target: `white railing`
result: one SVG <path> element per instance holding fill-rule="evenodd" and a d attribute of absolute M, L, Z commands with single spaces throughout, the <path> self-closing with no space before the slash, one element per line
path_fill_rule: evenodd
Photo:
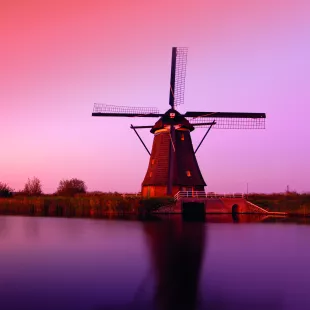
<path fill-rule="evenodd" d="M 244 194 L 240 193 L 219 194 L 212 192 L 206 193 L 203 191 L 179 191 L 176 195 L 175 193 L 174 200 L 176 201 L 180 199 L 181 198 L 244 198 L 245 196 Z"/>
<path fill-rule="evenodd" d="M 174 200 L 179 200 L 181 198 L 206 198 L 206 193 L 203 191 L 180 191 L 174 196 Z"/>

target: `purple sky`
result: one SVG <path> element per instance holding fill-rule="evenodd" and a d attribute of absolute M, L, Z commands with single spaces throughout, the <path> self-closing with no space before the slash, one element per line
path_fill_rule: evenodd
<path fill-rule="evenodd" d="M 89 190 L 138 192 L 150 159 L 129 125 L 134 124 L 152 125 L 152 119 L 91 118 L 94 102 L 118 105 L 158 107 L 162 113 L 168 108 L 171 54 L 172 46 L 185 46 L 189 47 L 186 82 L 185 104 L 178 109 L 182 112 L 196 110 L 238 112 L 265 112 L 267 116 L 266 130 L 212 130 L 196 155 L 207 186 L 207 191 L 224 192 L 245 192 L 247 182 L 251 192 L 265 192 L 284 191 L 289 184 L 291 190 L 309 191 L 310 170 L 309 165 L 310 151 L 309 140 L 310 124 L 308 120 L 310 92 L 310 2 L 299 0 L 233 0 L 135 1 L 117 0 L 60 1 L 2 0 L 0 4 L 0 36 L 1 40 L 0 59 L 0 120 L 1 138 L 0 161 L 0 181 L 8 183 L 16 190 L 22 189 L 28 177 L 36 176 L 42 180 L 44 192 L 50 193 L 55 191 L 61 179 L 76 177 L 85 181 Z M 206 129 L 197 129 L 192 134 L 194 146 L 198 144 Z M 140 132 L 151 150 L 153 135 L 146 130 Z"/>

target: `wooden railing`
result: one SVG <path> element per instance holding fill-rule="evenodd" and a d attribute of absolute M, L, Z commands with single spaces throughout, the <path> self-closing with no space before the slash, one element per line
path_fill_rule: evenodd
<path fill-rule="evenodd" d="M 240 193 L 219 194 L 213 192 L 207 193 L 206 193 L 203 191 L 179 191 L 176 195 L 175 193 L 174 200 L 176 201 L 182 198 L 244 198 L 245 196 L 244 194 Z"/>

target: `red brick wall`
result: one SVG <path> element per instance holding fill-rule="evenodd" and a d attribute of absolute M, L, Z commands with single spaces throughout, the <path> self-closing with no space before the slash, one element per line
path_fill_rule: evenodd
<path fill-rule="evenodd" d="M 142 190 L 141 191 L 142 197 L 162 197 L 167 196 L 167 188 L 166 186 L 142 186 Z M 175 186 L 174 186 L 172 190 L 173 196 L 179 191 L 179 187 Z M 147 188 L 149 187 L 149 189 Z"/>

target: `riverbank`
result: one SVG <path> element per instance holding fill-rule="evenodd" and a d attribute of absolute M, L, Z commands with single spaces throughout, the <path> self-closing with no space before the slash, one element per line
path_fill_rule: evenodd
<path fill-rule="evenodd" d="M 310 193 L 303 193 L 289 192 L 287 193 L 278 193 L 268 194 L 252 193 L 247 196 L 247 200 L 270 212 L 285 212 L 289 215 L 300 216 L 310 216 Z"/>
<path fill-rule="evenodd" d="M 85 217 L 99 217 L 109 215 L 140 215 L 149 214 L 155 211 L 162 206 L 174 205 L 174 198 L 162 197 L 145 199 L 137 195 L 127 195 L 116 193 L 100 193 L 98 194 L 81 194 L 69 197 L 69 196 L 42 195 L 37 197 L 33 197 L 18 195 L 8 198 L 0 198 L 0 214 L 21 215 L 48 216 Z M 286 193 L 278 194 L 248 194 L 247 200 L 264 209 L 275 214 L 278 212 L 285 212 L 290 216 L 310 216 L 310 194 Z"/>
<path fill-rule="evenodd" d="M 130 214 L 139 215 L 148 214 L 155 210 L 164 204 L 168 204 L 174 201 L 172 198 L 158 198 L 142 199 L 141 197 L 132 195 L 126 196 L 117 193 L 91 195 L 89 194 L 77 195 L 73 197 L 64 197 L 60 196 L 44 195 L 36 197 L 22 196 L 18 196 L 7 198 L 0 198 L 0 214 L 21 215 L 52 216 L 85 217 L 97 217 L 109 215 L 119 215 Z"/>

